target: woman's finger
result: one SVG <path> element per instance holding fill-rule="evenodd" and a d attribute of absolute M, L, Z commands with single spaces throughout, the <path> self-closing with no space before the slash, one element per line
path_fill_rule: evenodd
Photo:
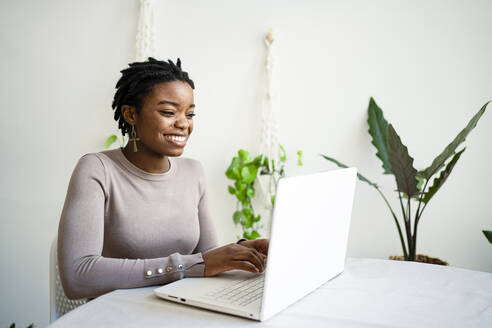
<path fill-rule="evenodd" d="M 249 262 L 243 261 L 237 260 L 239 261 L 232 261 L 231 264 L 233 268 L 233 269 L 237 269 L 251 272 L 256 273 L 258 273 L 259 272 L 257 268 L 252 264 Z"/>
<path fill-rule="evenodd" d="M 260 245 L 260 252 L 266 255 L 268 255 L 269 241 L 268 239 L 262 239 Z"/>
<path fill-rule="evenodd" d="M 263 262 L 264 262 L 261 257 L 257 251 L 251 248 L 244 247 L 243 249 L 235 254 L 234 255 L 232 259 L 237 260 L 247 261 L 251 262 L 261 273 L 264 269 L 264 265 Z"/>
<path fill-rule="evenodd" d="M 254 249 L 248 249 L 248 252 L 247 259 L 251 262 L 257 267 L 260 272 L 263 272 L 264 270 L 264 261 L 259 252 Z"/>
<path fill-rule="evenodd" d="M 254 250 L 254 254 L 260 259 L 262 266 L 262 271 L 264 271 L 266 267 L 265 258 L 264 254 L 263 254 L 260 252 L 256 250 Z"/>

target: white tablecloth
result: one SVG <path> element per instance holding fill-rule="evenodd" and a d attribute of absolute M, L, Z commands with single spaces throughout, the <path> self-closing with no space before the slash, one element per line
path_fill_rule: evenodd
<path fill-rule="evenodd" d="M 385 260 L 349 258 L 343 273 L 267 321 L 259 322 L 174 303 L 157 298 L 152 292 L 155 287 L 121 290 L 117 290 L 97 298 L 65 315 L 53 323 L 51 327 L 234 327 L 432 327 L 492 327 L 492 274 L 490 273 L 426 264 Z M 299 276 L 309 280 L 308 272 L 303 271 Z"/>

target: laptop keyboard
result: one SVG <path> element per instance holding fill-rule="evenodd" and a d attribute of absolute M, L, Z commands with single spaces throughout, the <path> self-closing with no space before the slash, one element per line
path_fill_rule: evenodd
<path fill-rule="evenodd" d="M 228 303 L 242 306 L 247 305 L 261 298 L 263 293 L 264 281 L 264 274 L 256 277 L 240 280 L 234 284 L 218 288 L 206 294 L 205 293 L 205 297 L 216 301 Z"/>

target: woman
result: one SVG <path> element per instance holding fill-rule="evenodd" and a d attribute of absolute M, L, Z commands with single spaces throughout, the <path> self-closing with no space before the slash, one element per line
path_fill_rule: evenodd
<path fill-rule="evenodd" d="M 149 57 L 148 61 L 129 64 L 129 68 L 122 71 L 112 106 L 115 111 L 114 117 L 123 135 L 130 132 L 130 139 L 126 147 L 83 155 L 75 167 L 70 181 L 59 226 L 58 239 L 58 258 L 61 281 L 67 296 L 72 299 L 96 297 L 111 290 L 164 284 L 186 277 L 213 276 L 228 270 L 237 269 L 260 273 L 264 270 L 268 246 L 268 239 L 243 240 L 217 248 L 216 235 L 207 205 L 207 193 L 203 168 L 198 161 L 186 158 L 179 158 L 193 130 L 193 119 L 195 109 L 193 92 L 194 84 L 186 72 L 182 72 L 180 58 L 175 65 L 170 59 L 167 63 Z"/>

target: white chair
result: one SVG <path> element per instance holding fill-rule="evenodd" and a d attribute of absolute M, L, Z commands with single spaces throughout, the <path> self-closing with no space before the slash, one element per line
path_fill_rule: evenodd
<path fill-rule="evenodd" d="M 61 282 L 59 274 L 59 270 L 57 260 L 57 237 L 56 235 L 51 245 L 50 256 L 50 322 L 53 322 L 60 317 L 66 313 L 70 311 L 87 302 L 87 299 L 73 300 L 68 299 L 64 292 Z"/>

